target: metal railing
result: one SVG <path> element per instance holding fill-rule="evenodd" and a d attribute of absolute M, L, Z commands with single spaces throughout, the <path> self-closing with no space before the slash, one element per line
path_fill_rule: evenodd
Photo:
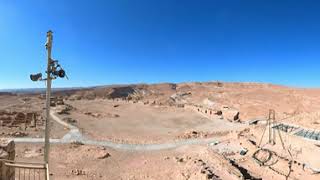
<path fill-rule="evenodd" d="M 6 168 L 6 171 L 9 172 L 13 172 L 14 174 L 14 176 L 4 177 L 2 178 L 10 178 L 7 180 L 49 180 L 49 171 L 48 164 L 44 163 L 37 163 L 25 162 L 21 162 L 6 160 L 1 160 L 2 162 L 2 168 Z"/>

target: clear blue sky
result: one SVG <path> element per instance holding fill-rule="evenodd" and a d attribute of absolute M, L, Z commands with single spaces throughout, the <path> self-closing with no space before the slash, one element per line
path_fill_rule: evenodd
<path fill-rule="evenodd" d="M 227 81 L 235 81 L 266 82 L 304 87 L 320 87 L 320 1 L 290 0 L 286 1 L 276 0 L 171 0 L 72 0 L 57 0 L 53 1 L 43 0 L 0 0 L 0 88 L 17 88 L 44 87 L 44 83 L 34 83 L 29 80 L 29 74 L 33 72 L 44 72 L 46 60 L 45 44 L 46 31 L 51 28 L 54 32 L 53 58 L 58 59 L 68 72 L 70 80 L 55 80 L 54 87 L 86 86 L 109 84 L 144 82 L 150 83 L 163 82 L 204 81 L 214 80 Z"/>

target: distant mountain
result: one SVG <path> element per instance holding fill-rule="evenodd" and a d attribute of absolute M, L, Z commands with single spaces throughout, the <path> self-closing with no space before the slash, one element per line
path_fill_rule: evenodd
<path fill-rule="evenodd" d="M 0 89 L 0 92 L 3 93 L 8 92 L 6 93 L 23 94 L 35 94 L 44 93 L 46 92 L 46 88 L 23 88 L 21 89 Z M 79 90 L 84 89 L 86 88 L 78 87 L 75 87 L 71 88 L 53 88 L 52 91 L 53 92 L 65 91 L 74 90 Z"/>

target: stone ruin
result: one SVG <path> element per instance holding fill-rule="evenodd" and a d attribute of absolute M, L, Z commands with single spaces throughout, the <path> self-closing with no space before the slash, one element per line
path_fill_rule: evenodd
<path fill-rule="evenodd" d="M 53 107 L 57 106 L 58 105 L 64 105 L 64 101 L 62 97 L 51 97 L 50 100 L 50 106 Z"/>
<path fill-rule="evenodd" d="M 5 161 L 14 161 L 15 157 L 15 145 L 14 141 L 10 140 L 0 140 L 0 179 L 3 180 L 14 180 L 15 178 L 15 170 L 14 168 L 10 168 L 6 166 L 5 165 Z"/>
<path fill-rule="evenodd" d="M 43 125 L 43 121 L 40 121 L 40 116 L 38 113 L 34 112 L 28 112 L 28 113 L 13 111 L 0 111 L 0 126 L 11 127 L 20 127 L 21 125 L 25 125 L 25 127 L 36 127 L 40 125 Z"/>
<path fill-rule="evenodd" d="M 227 120 L 231 122 L 239 122 L 241 121 L 240 117 L 240 113 L 238 110 L 231 108 L 227 106 L 224 106 L 218 109 L 214 109 L 202 106 L 203 105 L 190 104 L 185 106 L 187 107 L 185 108 L 190 108 L 209 117 L 214 117 Z"/>

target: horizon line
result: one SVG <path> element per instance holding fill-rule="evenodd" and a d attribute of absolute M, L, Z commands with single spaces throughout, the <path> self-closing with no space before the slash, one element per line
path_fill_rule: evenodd
<path fill-rule="evenodd" d="M 144 84 L 147 85 L 166 84 L 176 84 L 195 83 L 211 83 L 218 82 L 231 84 L 234 83 L 254 84 L 260 84 L 273 85 L 286 87 L 290 88 L 305 89 L 319 89 L 320 87 L 320 86 L 295 86 L 283 84 L 267 82 L 251 81 L 226 81 L 213 80 L 209 81 L 191 81 L 171 82 L 143 82 L 123 83 L 118 83 L 104 84 L 100 84 L 89 86 L 66 86 L 52 87 L 52 89 L 79 89 L 94 88 L 106 86 L 121 86 L 140 85 Z M 46 87 L 41 88 L 37 87 L 24 87 L 20 88 L 0 88 L 0 92 L 12 91 L 17 90 L 30 90 L 34 89 L 37 90 L 46 89 Z"/>

